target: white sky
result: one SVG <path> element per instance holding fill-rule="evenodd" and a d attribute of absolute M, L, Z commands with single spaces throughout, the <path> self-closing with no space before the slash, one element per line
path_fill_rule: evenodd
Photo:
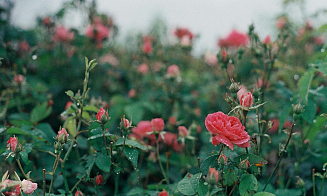
<path fill-rule="evenodd" d="M 250 24 L 254 22 L 256 29 L 262 38 L 269 34 L 274 35 L 275 18 L 284 11 L 292 15 L 290 16 L 298 22 L 302 21 L 299 6 L 293 6 L 293 8 L 283 8 L 282 0 L 109 0 L 98 0 L 97 5 L 99 12 L 111 15 L 118 26 L 120 31 L 120 39 L 123 39 L 127 33 L 134 32 L 142 32 L 146 33 L 151 23 L 155 17 L 159 16 L 166 21 L 166 24 L 171 31 L 176 27 L 186 27 L 196 34 L 200 35 L 195 44 L 195 53 L 200 54 L 207 50 L 213 51 L 217 49 L 217 41 L 219 37 L 224 36 L 234 28 L 245 32 Z M 36 17 L 56 13 L 65 0 L 16 0 L 12 15 L 12 23 L 23 28 L 33 27 L 36 23 Z M 316 11 L 320 9 L 327 8 L 327 0 L 307 0 L 305 11 L 306 15 L 309 16 Z M 81 21 L 80 15 L 72 14 L 67 15 L 65 22 L 67 26 L 81 27 L 80 23 Z M 317 20 L 313 20 L 314 26 L 318 26 L 319 23 L 327 23 L 326 15 Z"/>

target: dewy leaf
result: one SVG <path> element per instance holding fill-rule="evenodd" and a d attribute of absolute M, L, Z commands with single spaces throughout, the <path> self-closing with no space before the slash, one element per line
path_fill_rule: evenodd
<path fill-rule="evenodd" d="M 22 158 L 22 159 L 27 166 L 31 161 L 28 159 L 28 155 L 32 150 L 32 144 L 28 143 L 26 143 L 23 147 L 23 151 L 20 152 L 20 154 Z"/>
<path fill-rule="evenodd" d="M 98 154 L 97 152 L 97 157 L 95 161 L 95 163 L 99 169 L 105 172 L 110 172 L 111 162 L 110 157 L 107 155 L 100 152 Z"/>
<path fill-rule="evenodd" d="M 210 167 L 214 168 L 218 168 L 219 167 L 218 162 L 218 160 L 217 162 L 219 156 L 218 155 L 217 153 L 216 155 L 212 155 L 207 157 L 201 164 L 200 167 L 200 171 L 204 174 L 202 175 L 207 175 L 208 171 Z"/>
<path fill-rule="evenodd" d="M 196 173 L 198 174 L 192 175 L 189 179 L 189 174 L 186 174 L 186 175 L 183 180 L 178 183 L 177 188 L 179 192 L 185 195 L 193 195 L 198 191 L 199 187 L 199 181 L 200 179 L 202 174 L 200 173 Z"/>
<path fill-rule="evenodd" d="M 208 186 L 209 184 L 205 181 L 203 180 L 204 179 L 200 180 L 199 184 L 198 195 L 201 196 L 206 196 L 208 192 Z"/>
<path fill-rule="evenodd" d="M 142 150 L 146 150 L 147 148 L 136 141 L 128 139 L 126 139 L 125 144 L 125 145 L 134 147 L 138 148 Z M 121 137 L 117 142 L 116 140 L 115 146 L 118 146 L 123 145 L 124 141 L 123 137 L 122 139 Z"/>
<path fill-rule="evenodd" d="M 87 179 L 89 179 L 90 175 L 92 169 L 96 159 L 94 158 L 96 158 L 94 154 L 93 156 L 89 156 L 86 158 L 88 158 L 86 162 L 85 168 L 86 168 Z"/>
<path fill-rule="evenodd" d="M 74 95 L 73 91 L 69 90 L 65 92 L 69 97 L 74 97 Z"/>
<path fill-rule="evenodd" d="M 225 168 L 223 172 L 223 174 L 224 184 L 228 184 L 228 186 L 230 186 L 234 184 L 237 180 L 238 176 L 238 170 L 235 166 L 235 168 Z"/>
<path fill-rule="evenodd" d="M 247 174 L 249 175 L 244 176 L 241 181 L 239 187 L 239 189 L 240 195 L 245 196 L 250 196 L 252 191 L 257 191 L 258 189 L 258 183 L 256 177 L 252 174 Z"/>
<path fill-rule="evenodd" d="M 137 168 L 138 160 L 138 151 L 136 149 L 126 146 L 125 146 L 123 150 L 124 153 L 127 158 L 132 164 L 135 170 Z"/>
<path fill-rule="evenodd" d="M 259 192 L 253 195 L 254 196 L 277 196 L 273 194 L 268 192 Z"/>
<path fill-rule="evenodd" d="M 306 104 L 308 100 L 308 94 L 312 79 L 313 79 L 314 73 L 317 71 L 312 69 L 304 73 L 304 74 L 299 80 L 298 84 L 299 92 L 300 96 L 305 103 Z"/>
<path fill-rule="evenodd" d="M 260 166 L 261 166 L 267 163 L 267 161 L 260 157 L 256 155 L 252 154 L 244 154 L 234 158 L 234 160 L 236 163 L 237 164 L 241 164 L 239 163 L 247 158 L 250 163 L 250 168 L 253 173 L 259 173 L 259 170 Z"/>
<path fill-rule="evenodd" d="M 50 115 L 52 111 L 52 107 L 47 104 L 49 103 L 45 102 L 44 103 L 38 106 L 34 107 L 31 113 L 31 117 L 30 119 L 33 123 L 38 122 L 46 118 Z"/>

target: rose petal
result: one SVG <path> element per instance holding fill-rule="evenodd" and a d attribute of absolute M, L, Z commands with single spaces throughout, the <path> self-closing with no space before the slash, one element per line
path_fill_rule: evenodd
<path fill-rule="evenodd" d="M 222 135 L 218 135 L 212 138 L 212 144 L 217 145 L 220 143 L 222 143 L 226 145 L 232 150 L 233 150 L 234 146 L 231 141 L 226 138 L 226 137 Z"/>

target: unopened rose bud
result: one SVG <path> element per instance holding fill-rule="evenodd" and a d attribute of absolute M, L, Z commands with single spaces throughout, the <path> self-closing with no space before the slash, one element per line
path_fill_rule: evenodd
<path fill-rule="evenodd" d="M 240 89 L 240 83 L 232 82 L 229 88 L 230 92 L 233 93 L 237 93 Z"/>
<path fill-rule="evenodd" d="M 97 175 L 95 178 L 95 182 L 97 186 L 98 184 L 98 186 L 103 182 L 103 178 L 102 175 Z"/>
<path fill-rule="evenodd" d="M 244 159 L 246 160 L 241 161 L 239 165 L 239 168 L 244 169 L 248 169 L 250 167 L 250 163 L 249 163 L 248 159 Z"/>
<path fill-rule="evenodd" d="M 10 137 L 10 138 L 7 142 L 7 149 L 13 151 L 11 152 L 16 152 L 16 149 L 18 142 L 17 138 L 14 136 L 15 137 Z"/>
<path fill-rule="evenodd" d="M 103 124 L 107 123 L 109 119 L 109 116 L 107 112 L 102 108 L 100 108 L 100 109 L 96 116 L 97 121 Z"/>
<path fill-rule="evenodd" d="M 299 103 L 295 105 L 292 105 L 294 114 L 299 115 L 304 112 L 304 105 L 301 105 L 301 103 Z"/>
<path fill-rule="evenodd" d="M 21 187 L 24 193 L 27 194 L 32 194 L 37 188 L 37 183 L 34 183 L 28 180 L 26 180 L 24 179 L 21 184 Z"/>
<path fill-rule="evenodd" d="M 82 192 L 78 190 L 77 192 L 76 190 L 75 196 L 84 196 Z"/>
<path fill-rule="evenodd" d="M 66 143 L 68 141 L 69 135 L 66 130 L 67 129 L 63 128 L 58 132 L 57 139 L 57 141 L 62 144 Z"/>
<path fill-rule="evenodd" d="M 158 196 L 168 196 L 168 192 L 167 191 L 163 191 L 159 193 Z"/>
<path fill-rule="evenodd" d="M 218 164 L 221 165 L 227 165 L 227 157 L 223 154 L 219 156 L 218 159 Z"/>
<path fill-rule="evenodd" d="M 243 94 L 241 97 L 240 101 L 240 105 L 241 105 L 243 109 L 247 110 L 249 108 L 253 105 L 253 97 L 251 92 L 250 92 Z"/>
<path fill-rule="evenodd" d="M 219 179 L 218 171 L 214 168 L 209 168 L 208 178 L 208 182 L 211 184 L 217 184 Z"/>
<path fill-rule="evenodd" d="M 179 126 L 178 129 L 180 138 L 181 137 L 186 137 L 188 135 L 188 131 L 186 127 L 184 126 Z"/>

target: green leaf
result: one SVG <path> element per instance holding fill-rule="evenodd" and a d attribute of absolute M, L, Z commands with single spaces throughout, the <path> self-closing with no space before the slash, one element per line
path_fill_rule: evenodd
<path fill-rule="evenodd" d="M 127 194 L 127 196 L 137 196 L 135 195 L 139 196 L 144 195 L 144 190 L 142 189 L 143 188 L 138 187 L 131 189 Z"/>
<path fill-rule="evenodd" d="M 308 94 L 312 79 L 313 79 L 314 74 L 316 70 L 311 69 L 304 73 L 302 77 L 299 80 L 298 84 L 299 92 L 300 96 L 305 103 L 307 103 L 308 99 Z"/>
<path fill-rule="evenodd" d="M 287 195 L 292 196 L 298 196 L 303 195 L 301 190 L 299 189 L 277 189 L 275 193 L 276 195 L 277 196 L 283 196 Z"/>
<path fill-rule="evenodd" d="M 91 145 L 96 149 L 94 150 L 100 151 L 101 151 L 101 150 L 104 145 L 102 137 L 101 139 L 102 135 L 102 132 L 101 127 L 98 127 L 91 129 L 92 127 L 90 127 L 91 131 L 89 131 L 89 138 L 91 138 L 95 136 L 97 138 L 93 139 L 87 139 L 91 141 Z M 97 122 L 96 124 L 98 124 Z M 92 124 L 90 125 L 92 126 Z"/>
<path fill-rule="evenodd" d="M 311 98 L 311 95 L 309 99 L 307 102 L 307 103 L 304 108 L 304 112 L 300 115 L 304 120 L 310 124 L 312 124 L 314 119 L 315 119 L 316 114 L 317 110 L 317 105 L 315 101 Z"/>
<path fill-rule="evenodd" d="M 124 109 L 126 116 L 129 119 L 133 119 L 131 120 L 135 123 L 137 123 L 143 119 L 144 111 L 144 110 L 141 104 L 140 103 L 136 103 L 136 104 L 127 105 Z"/>
<path fill-rule="evenodd" d="M 236 164 L 240 164 L 240 162 L 248 158 L 248 160 L 250 163 L 250 168 L 253 173 L 259 173 L 259 169 L 260 167 L 254 165 L 256 164 L 263 163 L 267 162 L 264 159 L 256 155 L 252 154 L 244 154 L 234 158 L 234 162 L 235 160 Z"/>
<path fill-rule="evenodd" d="M 268 192 L 259 192 L 253 195 L 254 196 L 277 196 L 273 194 Z"/>
<path fill-rule="evenodd" d="M 97 156 L 95 162 L 95 163 L 99 169 L 105 172 L 110 172 L 111 165 L 111 161 L 110 156 L 107 155 L 100 152 L 96 154 L 98 155 Z"/>
<path fill-rule="evenodd" d="M 325 117 L 320 116 L 315 119 L 315 123 L 313 123 L 312 127 L 308 130 L 309 129 L 305 129 L 305 131 L 304 135 L 307 135 L 307 139 L 311 140 L 309 141 L 314 141 L 315 137 L 319 130 L 322 130 L 323 126 L 327 120 Z M 306 132 L 309 131 L 309 133 Z"/>
<path fill-rule="evenodd" d="M 186 175 L 183 180 L 178 183 L 177 188 L 179 192 L 185 195 L 193 195 L 198 191 L 199 187 L 199 181 L 201 177 L 202 174 L 200 173 L 196 173 L 198 174 L 192 175 L 189 179 L 189 174 Z"/>
<path fill-rule="evenodd" d="M 136 149 L 126 146 L 125 146 L 123 150 L 123 152 L 127 158 L 132 164 L 135 170 L 137 168 L 138 160 L 138 151 Z"/>
<path fill-rule="evenodd" d="M 88 156 L 88 158 L 86 162 L 85 168 L 86 168 L 87 179 L 91 178 L 90 177 L 90 174 L 96 159 L 95 155 L 91 156 Z"/>
<path fill-rule="evenodd" d="M 207 175 L 208 172 L 210 167 L 214 168 L 218 168 L 219 167 L 218 162 L 218 160 L 217 162 L 219 156 L 218 155 L 217 153 L 216 155 L 212 155 L 207 157 L 201 164 L 200 167 L 200 171 L 204 174 L 202 175 Z"/>
<path fill-rule="evenodd" d="M 207 182 L 202 179 L 201 179 L 199 183 L 198 195 L 201 196 L 206 196 L 208 192 L 208 182 Z"/>
<path fill-rule="evenodd" d="M 225 168 L 223 174 L 224 184 L 228 184 L 228 186 L 230 186 L 234 184 L 237 180 L 238 176 L 238 170 L 236 167 L 232 169 L 230 168 Z"/>
<path fill-rule="evenodd" d="M 77 131 L 76 122 L 76 117 L 74 116 L 70 116 L 72 117 L 68 117 L 65 121 L 63 126 L 66 130 L 67 128 L 68 133 L 73 137 L 77 136 L 76 135 L 76 129 Z"/>
<path fill-rule="evenodd" d="M 69 97 L 74 97 L 74 95 L 73 91 L 69 90 L 65 92 Z"/>
<path fill-rule="evenodd" d="M 320 63 L 322 64 L 317 64 L 319 72 L 320 71 L 325 77 L 327 74 L 327 63 Z"/>
<path fill-rule="evenodd" d="M 31 113 L 31 117 L 30 119 L 33 123 L 38 122 L 46 118 L 50 115 L 52 111 L 52 107 L 47 105 L 49 104 L 46 102 L 44 102 L 44 103 L 38 106 L 34 107 Z"/>
<path fill-rule="evenodd" d="M 26 143 L 23 147 L 23 151 L 20 152 L 20 154 L 22 158 L 22 159 L 27 166 L 31 161 L 28 159 L 28 155 L 32 150 L 32 144 L 28 143 Z"/>
<path fill-rule="evenodd" d="M 89 72 L 97 65 L 97 61 L 96 63 L 94 58 L 93 60 L 91 60 L 89 64 L 89 68 L 88 70 Z"/>
<path fill-rule="evenodd" d="M 257 191 L 258 189 L 258 183 L 256 178 L 253 174 L 249 174 L 245 176 L 244 176 L 241 181 L 239 185 L 239 189 L 240 195 L 245 196 L 250 196 L 252 192 L 253 191 Z"/>
<path fill-rule="evenodd" d="M 11 127 L 5 131 L 7 132 L 5 133 L 11 134 L 26 135 L 28 134 L 26 133 L 21 129 L 16 127 Z"/>
<path fill-rule="evenodd" d="M 96 114 L 99 110 L 96 106 L 90 105 L 88 105 L 84 107 L 83 110 L 85 111 L 89 111 L 96 112 Z"/>
<path fill-rule="evenodd" d="M 92 140 L 100 138 L 103 138 L 103 134 L 96 134 L 98 135 L 89 136 L 91 137 L 87 138 L 87 140 Z M 104 134 L 105 136 L 106 137 L 114 135 L 109 133 L 110 132 L 107 132 Z"/>
<path fill-rule="evenodd" d="M 126 145 L 131 147 L 135 147 L 140 149 L 142 150 L 146 150 L 147 148 L 136 141 L 128 139 L 126 139 L 125 144 Z M 124 141 L 123 137 L 122 139 L 121 137 L 117 142 L 116 140 L 115 146 L 119 146 L 123 145 Z"/>

